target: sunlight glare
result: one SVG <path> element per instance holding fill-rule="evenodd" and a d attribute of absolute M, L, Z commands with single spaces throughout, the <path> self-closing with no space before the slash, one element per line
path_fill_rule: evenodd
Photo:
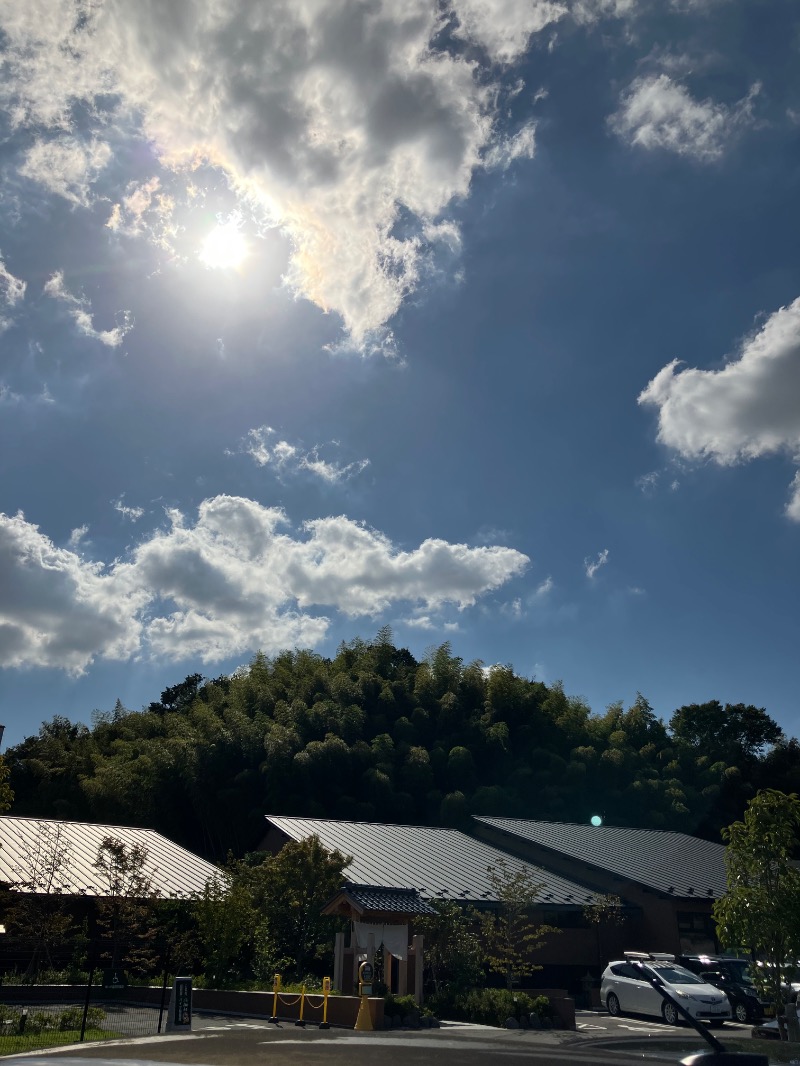
<path fill-rule="evenodd" d="M 248 253 L 248 245 L 236 221 L 230 221 L 224 224 L 219 224 L 204 238 L 199 255 L 200 261 L 207 267 L 217 269 L 236 269 L 242 264 Z"/>

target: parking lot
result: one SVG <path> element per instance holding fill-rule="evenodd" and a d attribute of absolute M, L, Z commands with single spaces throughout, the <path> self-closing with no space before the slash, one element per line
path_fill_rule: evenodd
<path fill-rule="evenodd" d="M 693 1031 L 689 1025 L 672 1026 L 655 1017 L 629 1014 L 614 1018 L 606 1012 L 598 1012 L 579 1010 L 576 1014 L 576 1027 L 579 1032 L 600 1036 L 617 1037 L 639 1036 L 646 1037 L 678 1035 Z M 750 1036 L 752 1025 L 726 1021 L 723 1027 L 711 1030 L 724 1041 L 725 1034 L 735 1035 L 738 1040 Z"/>

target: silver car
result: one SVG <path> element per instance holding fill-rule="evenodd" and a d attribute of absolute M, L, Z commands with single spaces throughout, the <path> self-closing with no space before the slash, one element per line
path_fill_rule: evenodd
<path fill-rule="evenodd" d="M 611 962 L 602 975 L 601 998 L 611 1015 L 618 1016 L 624 1012 L 660 1016 L 670 1025 L 680 1024 L 681 1016 L 674 1004 L 662 998 L 658 991 L 646 980 L 634 962 L 640 963 L 649 974 L 658 978 L 666 990 L 693 1018 L 707 1021 L 713 1025 L 721 1025 L 732 1016 L 730 1002 L 725 994 L 674 962 L 674 956 L 663 954 L 630 953 L 622 960 Z"/>

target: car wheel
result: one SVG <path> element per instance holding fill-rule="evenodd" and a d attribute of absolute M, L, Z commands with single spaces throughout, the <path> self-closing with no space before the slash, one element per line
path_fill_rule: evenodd
<path fill-rule="evenodd" d="M 622 1013 L 618 997 L 613 993 L 609 993 L 606 1004 L 609 1014 L 615 1017 L 619 1017 Z"/>
<path fill-rule="evenodd" d="M 736 1021 L 743 1024 L 748 1022 L 748 1012 L 746 1006 L 742 1003 L 738 1003 L 734 1005 L 733 1014 Z"/>
<path fill-rule="evenodd" d="M 667 1024 L 675 1026 L 679 1024 L 680 1016 L 676 1007 L 673 1003 L 665 1001 L 662 1006 L 662 1015 L 664 1020 Z"/>

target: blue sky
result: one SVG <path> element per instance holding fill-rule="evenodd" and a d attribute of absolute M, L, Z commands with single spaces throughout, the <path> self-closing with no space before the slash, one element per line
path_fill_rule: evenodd
<path fill-rule="evenodd" d="M 140 707 L 193 671 L 215 677 L 264 652 L 302 645 L 333 655 L 339 642 L 391 624 L 395 641 L 418 655 L 446 640 L 465 661 L 501 662 L 586 698 L 595 712 L 641 691 L 665 719 L 681 704 L 715 699 L 764 705 L 790 735 L 797 732 L 797 597 L 800 551 L 800 12 L 790 1 L 696 0 L 372 0 L 174 0 L 168 5 L 118 0 L 0 0 L 3 53 L 0 224 L 0 715 L 13 744 L 55 713 L 88 722 L 93 708 Z"/>

